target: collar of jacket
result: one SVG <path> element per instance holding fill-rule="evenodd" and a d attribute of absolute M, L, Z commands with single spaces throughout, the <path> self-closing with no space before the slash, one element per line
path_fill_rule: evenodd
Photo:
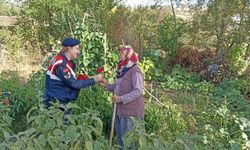
<path fill-rule="evenodd" d="M 70 62 L 62 51 L 60 54 L 63 58 L 65 60 L 67 60 L 65 61 L 73 64 L 73 68 L 71 69 L 75 70 L 76 65 L 71 59 Z"/>

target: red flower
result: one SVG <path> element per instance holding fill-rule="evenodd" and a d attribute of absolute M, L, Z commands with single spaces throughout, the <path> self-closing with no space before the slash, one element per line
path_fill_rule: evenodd
<path fill-rule="evenodd" d="M 80 74 L 77 78 L 77 80 L 87 80 L 89 77 L 88 76 L 84 74 Z"/>
<path fill-rule="evenodd" d="M 96 72 L 99 74 L 103 72 L 104 71 L 104 67 L 100 67 L 98 68 L 97 68 Z"/>

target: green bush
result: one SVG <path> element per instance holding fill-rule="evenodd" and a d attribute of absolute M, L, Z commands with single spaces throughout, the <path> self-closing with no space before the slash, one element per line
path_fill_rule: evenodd
<path fill-rule="evenodd" d="M 65 37 L 69 36 L 73 36 L 73 32 L 75 31 L 75 23 L 80 22 L 85 18 L 90 18 L 87 22 L 90 24 L 94 31 L 99 30 L 105 31 L 107 27 L 110 15 L 109 14 L 112 8 L 117 5 L 117 2 L 111 0 L 93 1 L 87 0 L 77 1 L 55 0 L 28 0 L 23 2 L 22 3 L 22 10 L 20 15 L 21 17 L 18 22 L 18 26 L 20 26 L 24 39 L 30 41 L 32 44 L 37 45 L 39 44 L 39 47 L 49 49 L 52 45 L 53 42 L 59 39 L 60 40 Z"/>
<path fill-rule="evenodd" d="M 223 104 L 221 107 L 217 108 L 210 109 L 210 111 L 203 112 L 202 114 L 206 124 L 207 125 L 203 126 L 203 130 L 201 134 L 203 134 L 203 143 L 213 149 L 249 149 L 250 147 L 249 139 L 250 131 L 250 121 L 245 118 L 241 117 L 235 113 L 233 113 L 228 109 L 226 104 Z"/>
<path fill-rule="evenodd" d="M 158 27 L 158 33 L 159 37 L 157 43 L 159 46 L 169 54 L 170 58 L 173 58 L 175 55 L 177 49 L 181 47 L 183 42 L 180 39 L 185 35 L 183 34 L 187 33 L 187 27 L 186 23 L 182 20 L 181 19 L 177 19 L 176 30 L 174 27 L 175 25 L 174 20 L 172 16 L 167 16 L 161 21 Z"/>
<path fill-rule="evenodd" d="M 81 91 L 76 102 L 76 104 L 82 109 L 77 113 L 86 113 L 92 110 L 94 110 L 100 113 L 99 118 L 103 121 L 104 131 L 105 135 L 109 135 L 111 127 L 112 108 L 111 101 L 111 97 L 110 93 L 105 92 L 102 88 L 97 86 L 93 86 L 93 87 L 81 90 Z"/>
<path fill-rule="evenodd" d="M 42 104 L 40 107 L 33 107 L 27 115 L 27 122 L 30 126 L 30 128 L 24 131 L 17 134 L 11 134 L 5 133 L 4 140 L 0 145 L 1 149 L 64 149 L 73 149 L 71 150 L 86 149 L 90 150 L 93 149 L 107 149 L 108 145 L 102 134 L 103 125 L 97 113 L 93 111 L 86 113 L 77 114 L 66 116 L 70 121 L 70 125 L 68 126 L 63 124 L 63 111 L 60 110 L 59 107 L 66 109 L 72 108 L 73 109 L 79 109 L 81 108 L 73 104 L 70 104 L 66 106 L 62 106 L 58 103 L 56 103 L 48 109 L 45 109 Z"/>
<path fill-rule="evenodd" d="M 4 101 L 5 97 L 1 95 L 0 96 L 0 117 L 1 115 L 0 120 L 0 142 L 2 142 L 2 140 L 4 137 L 4 133 L 7 132 L 11 132 L 11 125 L 13 118 L 9 116 L 8 111 L 10 110 L 9 107 L 7 109 L 6 106 L 3 101 Z"/>
<path fill-rule="evenodd" d="M 146 125 L 145 123 L 146 130 L 148 133 L 152 133 L 161 134 L 164 139 L 165 140 L 170 142 L 175 140 L 177 136 L 178 136 L 184 133 L 187 127 L 187 126 L 186 122 L 182 113 L 178 108 L 177 105 L 174 104 L 170 101 L 166 102 L 164 107 L 156 106 L 150 103 L 146 103 L 145 114 L 145 119 Z"/>
<path fill-rule="evenodd" d="M 247 60 L 245 59 L 247 54 L 247 48 L 241 45 L 235 45 L 230 52 L 228 56 L 230 62 L 230 66 L 231 70 L 236 74 L 234 75 L 239 75 L 243 74 L 246 70 L 249 64 Z"/>
<path fill-rule="evenodd" d="M 161 84 L 162 87 L 166 89 L 175 90 L 192 90 L 194 88 L 195 84 L 199 82 L 200 77 L 196 74 L 193 74 L 189 73 L 184 69 L 181 66 L 177 65 L 173 67 L 169 74 L 164 75 L 163 78 L 163 82 Z"/>
<path fill-rule="evenodd" d="M 188 133 L 185 127 L 180 134 L 172 134 L 176 131 L 182 126 L 180 123 L 187 120 L 189 114 L 179 112 L 184 119 L 178 119 L 178 115 L 162 116 L 164 110 L 154 111 L 158 113 L 158 115 L 155 115 L 155 119 L 164 118 L 161 120 L 154 123 L 158 125 L 159 129 L 152 127 L 153 132 L 144 131 L 141 127 L 145 124 L 147 125 L 148 120 L 146 115 L 145 122 L 139 122 L 135 121 L 136 127 L 131 131 L 126 134 L 124 138 L 125 147 L 129 147 L 132 143 L 139 149 L 169 149 L 173 150 L 182 149 L 244 149 L 250 149 L 250 143 L 249 139 L 250 133 L 250 121 L 233 112 L 227 109 L 227 104 L 223 104 L 218 107 L 215 105 L 210 105 L 201 107 L 197 106 L 198 114 L 194 116 L 198 123 L 197 127 L 197 131 L 194 133 Z M 174 111 L 168 110 L 168 114 L 173 114 Z M 175 120 L 176 123 L 170 124 L 171 120 Z M 151 112 L 147 114 L 155 114 Z M 170 117 L 171 119 L 163 119 Z M 175 138 L 170 138 L 172 136 Z"/>
<path fill-rule="evenodd" d="M 142 61 L 142 62 L 139 63 L 139 65 L 143 73 L 145 80 L 151 80 L 154 76 L 154 68 L 155 66 L 153 62 L 150 58 L 146 57 L 144 57 Z"/>
<path fill-rule="evenodd" d="M 227 81 L 222 82 L 219 86 L 215 87 L 211 92 L 216 101 L 221 104 L 226 99 L 228 104 L 228 108 L 233 111 L 238 111 L 236 112 L 243 113 L 241 114 L 249 119 L 250 113 L 250 105 L 243 94 L 244 93 L 247 91 L 249 86 L 245 86 L 250 83 L 249 82 L 242 80 L 237 79 L 233 80 Z"/>
<path fill-rule="evenodd" d="M 18 15 L 19 12 L 19 8 L 10 2 L 9 1 L 1 0 L 0 1 L 0 16 L 9 16 L 14 15 L 12 16 Z"/>
<path fill-rule="evenodd" d="M 92 32 L 84 23 L 80 23 L 76 25 L 76 29 L 74 33 L 74 36 L 81 41 L 81 52 L 76 61 L 77 66 L 78 68 L 77 72 L 79 72 L 83 71 L 89 75 L 93 75 L 97 74 L 96 69 L 99 67 L 103 66 L 104 68 L 105 73 L 107 73 L 107 77 L 112 78 L 115 74 L 116 64 L 118 60 L 117 52 L 112 50 L 108 44 L 107 35 L 101 32 Z"/>
<path fill-rule="evenodd" d="M 45 87 L 46 75 L 46 71 L 43 69 L 40 70 L 36 72 L 34 72 L 30 75 L 28 80 L 27 81 L 26 86 L 34 90 L 36 94 L 36 99 L 37 97 L 36 105 L 38 102 L 38 100 L 39 98 L 44 96 L 45 92 Z"/>
<path fill-rule="evenodd" d="M 13 131 L 18 132 L 26 128 L 25 125 L 25 119 L 24 119 L 27 112 L 37 101 L 37 96 L 36 89 L 33 88 L 26 85 L 21 85 L 20 82 L 19 78 L 15 72 L 5 72 L 7 73 L 2 73 L 0 76 L 0 91 L 10 91 L 11 93 L 11 97 L 10 95 L 9 100 L 10 106 L 9 115 L 14 118 L 14 119 L 12 123 L 12 129 Z"/>

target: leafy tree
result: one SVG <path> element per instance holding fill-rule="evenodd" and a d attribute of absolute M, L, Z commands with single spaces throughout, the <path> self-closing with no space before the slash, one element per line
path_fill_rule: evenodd
<path fill-rule="evenodd" d="M 176 20 L 177 23 L 176 24 L 172 16 L 167 16 L 161 21 L 158 28 L 158 32 L 159 38 L 158 43 L 163 50 L 167 51 L 170 57 L 176 56 L 175 55 L 176 49 L 180 48 L 182 45 L 182 41 L 181 43 L 180 38 L 184 36 L 184 35 L 187 31 L 187 27 L 185 22 L 183 20 L 179 19 Z"/>
<path fill-rule="evenodd" d="M 74 27 L 77 22 L 82 22 L 83 19 L 87 17 L 89 18 L 89 24 L 92 24 L 92 30 L 105 30 L 108 20 L 110 10 L 118 3 L 113 0 L 97 0 L 99 1 L 84 0 L 78 1 L 80 0 L 28 0 L 22 3 L 22 8 L 21 17 L 19 21 L 19 24 L 22 30 L 23 36 L 34 44 L 40 43 L 41 45 L 45 45 L 45 50 L 56 40 L 61 39 L 64 37 L 73 35 Z"/>
<path fill-rule="evenodd" d="M 250 5 L 249 1 L 243 0 L 237 0 L 233 1 L 229 0 L 218 0 L 210 1 L 206 2 L 202 0 L 199 0 L 197 4 L 193 7 L 195 11 L 194 19 L 192 23 L 192 37 L 194 43 L 199 43 L 200 45 L 204 45 L 211 46 L 216 48 L 216 62 L 219 63 L 223 62 L 227 57 L 230 52 L 235 45 L 240 44 L 249 43 L 249 31 Z"/>
<path fill-rule="evenodd" d="M 14 4 L 9 2 L 5 0 L 0 0 L 0 15 L 5 16 L 13 15 L 17 15 L 19 11 L 18 6 L 14 5 Z"/>
<path fill-rule="evenodd" d="M 116 8 L 116 10 L 112 12 L 110 27 L 108 30 L 108 35 L 114 44 L 117 45 L 122 44 L 122 40 L 125 44 L 129 44 L 135 48 L 139 54 L 139 57 L 142 58 L 144 54 L 144 49 L 149 49 L 153 47 L 156 47 L 155 42 L 157 39 L 157 35 L 156 31 L 158 22 L 159 23 L 160 18 L 159 17 L 160 11 L 159 9 L 141 6 L 139 6 L 135 8 L 131 8 L 121 5 Z"/>

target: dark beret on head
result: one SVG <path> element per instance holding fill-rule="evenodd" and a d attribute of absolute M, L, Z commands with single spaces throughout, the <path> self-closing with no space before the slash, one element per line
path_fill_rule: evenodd
<path fill-rule="evenodd" d="M 77 45 L 81 44 L 80 43 L 80 41 L 76 39 L 72 38 L 66 38 L 62 40 L 62 46 L 72 46 L 70 47 Z"/>

